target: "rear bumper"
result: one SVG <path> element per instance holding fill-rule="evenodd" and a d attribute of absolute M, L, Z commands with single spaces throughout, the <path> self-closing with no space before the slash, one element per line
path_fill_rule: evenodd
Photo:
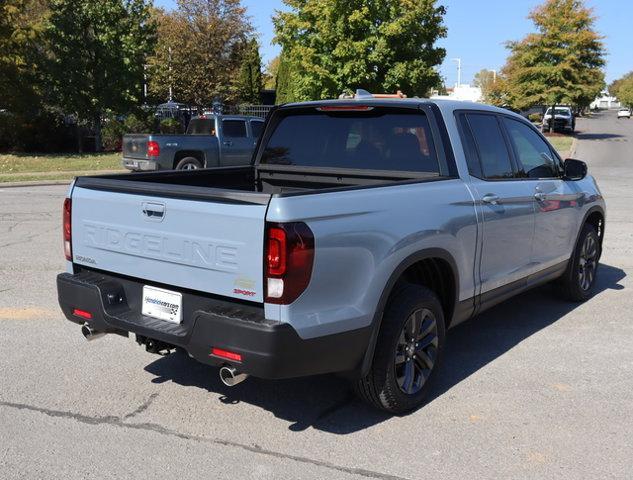
<path fill-rule="evenodd" d="M 183 291 L 183 322 L 178 325 L 144 316 L 140 312 L 143 281 L 89 270 L 85 270 L 73 275 L 66 273 L 58 275 L 57 282 L 59 304 L 67 319 L 78 324 L 89 323 L 94 330 L 123 334 L 132 333 L 183 348 L 198 361 L 212 365 L 233 365 L 240 371 L 262 378 L 277 379 L 336 372 L 353 372 L 358 370 L 369 342 L 371 329 L 367 328 L 311 339 L 302 339 L 290 324 L 265 320 L 263 306 L 224 300 L 195 292 Z M 238 353 L 243 357 L 240 362 L 213 356 L 210 352 L 213 347 Z M 90 313 L 93 317 L 88 320 L 73 314 L 76 308 Z"/>
<path fill-rule="evenodd" d="M 123 167 L 129 170 L 136 171 L 154 171 L 159 170 L 159 165 L 157 161 L 151 160 L 146 160 L 129 158 L 123 157 L 122 162 Z"/>

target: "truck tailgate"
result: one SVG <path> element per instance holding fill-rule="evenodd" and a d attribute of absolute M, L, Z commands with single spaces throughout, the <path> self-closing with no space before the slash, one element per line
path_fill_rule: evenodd
<path fill-rule="evenodd" d="M 208 199 L 184 199 L 153 196 L 149 194 L 116 192 L 75 186 L 72 192 L 72 248 L 75 263 L 107 271 L 139 278 L 150 284 L 156 283 L 263 303 L 263 251 L 265 219 L 267 203 L 236 202 Z"/>
<path fill-rule="evenodd" d="M 145 134 L 127 134 L 123 136 L 122 149 L 122 153 L 124 158 L 147 159 L 147 143 L 150 135 Z"/>

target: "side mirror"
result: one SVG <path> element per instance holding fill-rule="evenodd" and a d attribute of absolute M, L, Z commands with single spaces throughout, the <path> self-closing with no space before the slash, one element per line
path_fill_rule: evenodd
<path fill-rule="evenodd" d="M 576 181 L 581 180 L 586 177 L 588 169 L 586 163 L 582 161 L 574 159 L 566 159 L 564 162 L 564 178 L 568 180 Z"/>

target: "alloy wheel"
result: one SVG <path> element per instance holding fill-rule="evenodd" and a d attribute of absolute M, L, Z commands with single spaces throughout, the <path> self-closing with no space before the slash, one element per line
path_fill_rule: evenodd
<path fill-rule="evenodd" d="M 587 235 L 582 246 L 580 254 L 578 275 L 580 288 L 584 291 L 588 291 L 593 284 L 597 267 L 598 259 L 598 245 L 596 239 L 591 235 Z"/>
<path fill-rule="evenodd" d="M 428 379 L 436 361 L 438 349 L 438 341 L 437 321 L 434 314 L 430 310 L 425 308 L 413 312 L 406 321 L 401 333 L 396 347 L 395 362 L 395 374 L 398 386 L 404 394 L 413 395 L 420 391 Z"/>

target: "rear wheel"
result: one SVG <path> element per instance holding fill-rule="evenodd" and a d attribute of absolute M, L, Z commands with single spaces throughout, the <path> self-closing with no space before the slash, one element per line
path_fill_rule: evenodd
<path fill-rule="evenodd" d="M 427 288 L 411 284 L 403 284 L 391 297 L 384 314 L 370 370 L 368 374 L 357 382 L 356 391 L 363 400 L 375 407 L 393 413 L 403 413 L 421 406 L 441 356 L 445 335 L 444 318 L 441 305 L 436 295 Z"/>
<path fill-rule="evenodd" d="M 186 157 L 177 162 L 176 168 L 178 170 L 194 170 L 202 168 L 202 165 L 200 161 L 194 157 Z"/>
<path fill-rule="evenodd" d="M 596 228 L 590 224 L 585 224 L 582 229 L 578 243 L 565 273 L 560 280 L 561 292 L 565 298 L 572 301 L 579 302 L 585 301 L 593 296 L 599 262 L 601 246 L 599 237 Z"/>

